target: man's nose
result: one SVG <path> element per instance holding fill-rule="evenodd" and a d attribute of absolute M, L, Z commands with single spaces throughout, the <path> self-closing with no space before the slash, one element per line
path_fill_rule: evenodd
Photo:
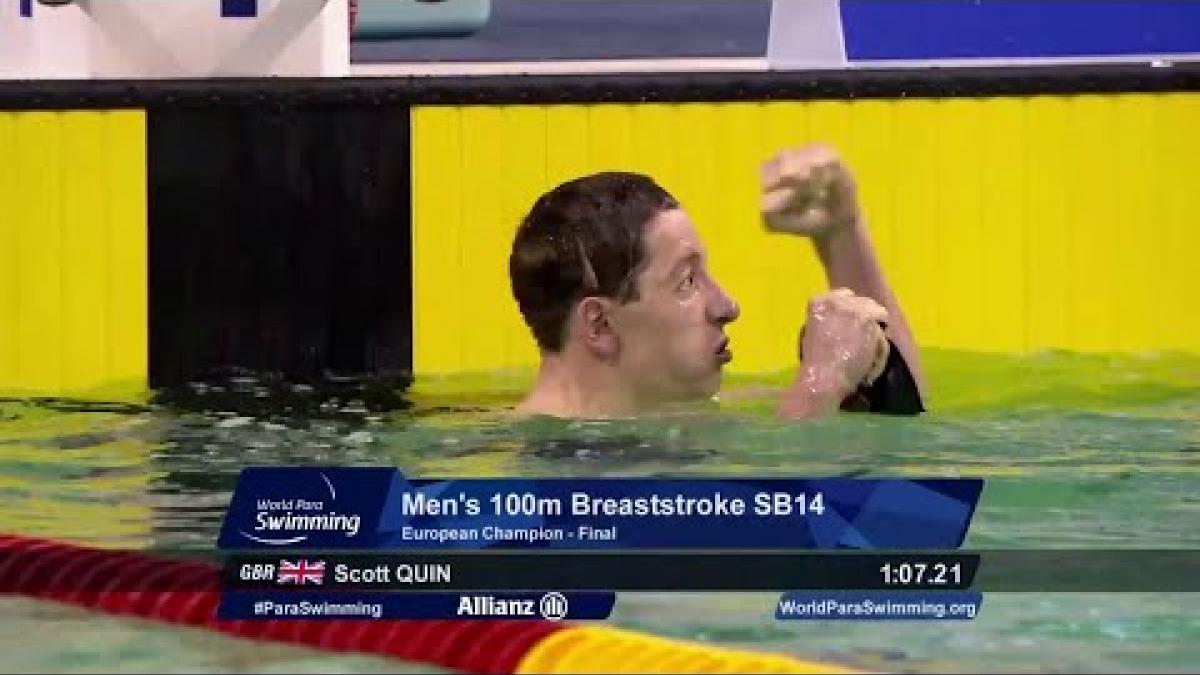
<path fill-rule="evenodd" d="M 737 303 L 721 288 L 714 283 L 715 297 L 710 304 L 710 309 L 711 317 L 715 322 L 723 325 L 735 321 L 740 314 L 740 309 Z"/>

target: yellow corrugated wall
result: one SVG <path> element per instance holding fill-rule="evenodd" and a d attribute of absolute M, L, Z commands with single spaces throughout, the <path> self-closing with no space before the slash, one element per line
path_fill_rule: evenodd
<path fill-rule="evenodd" d="M 0 112 L 0 395 L 98 396 L 126 398 L 145 391 L 147 360 L 146 163 L 145 116 L 142 111 L 53 111 L 45 112 Z"/>
<path fill-rule="evenodd" d="M 506 267 L 509 244 L 519 218 L 541 192 L 566 179 L 597 170 L 619 169 L 649 172 L 684 202 L 708 243 L 717 276 L 743 306 L 742 318 L 729 330 L 735 342 L 737 372 L 762 372 L 790 366 L 806 297 L 825 287 L 817 262 L 806 243 L 763 233 L 757 213 L 759 163 L 780 147 L 819 140 L 837 145 L 859 177 L 866 212 L 879 252 L 923 345 L 1008 353 L 1054 348 L 1091 352 L 1200 351 L 1195 255 L 1200 251 L 1200 191 L 1195 188 L 1196 162 L 1200 155 L 1200 93 L 749 103 L 427 107 L 414 110 L 414 369 L 421 375 L 527 367 L 537 362 L 535 350 L 510 295 Z"/>

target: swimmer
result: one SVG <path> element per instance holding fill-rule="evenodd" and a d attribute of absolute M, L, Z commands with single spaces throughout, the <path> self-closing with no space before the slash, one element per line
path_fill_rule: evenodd
<path fill-rule="evenodd" d="M 605 172 L 568 181 L 540 197 L 520 224 L 510 255 L 510 281 L 517 304 L 538 345 L 541 359 L 535 385 L 516 410 L 521 413 L 565 417 L 622 417 L 661 410 L 682 403 L 711 399 L 719 390 L 723 368 L 736 352 L 724 329 L 739 317 L 739 306 L 709 272 L 709 253 L 681 205 L 649 177 L 633 173 Z M 810 300 L 798 341 L 799 365 L 779 404 L 780 415 L 798 420 L 832 414 L 898 358 L 918 393 L 923 383 L 914 339 L 874 252 L 858 200 L 853 176 L 832 148 L 816 145 L 782 151 L 763 165 L 761 215 L 769 231 L 807 238 L 813 243 L 831 290 Z"/>

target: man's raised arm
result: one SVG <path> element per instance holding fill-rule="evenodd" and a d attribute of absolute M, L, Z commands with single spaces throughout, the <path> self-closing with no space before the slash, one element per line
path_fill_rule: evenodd
<path fill-rule="evenodd" d="M 865 303 L 852 303 L 823 296 L 811 303 L 802 346 L 803 362 L 795 383 L 784 399 L 783 413 L 790 416 L 808 416 L 828 411 L 838 394 L 851 394 L 858 383 L 840 381 L 865 376 L 875 342 L 870 334 L 877 321 L 887 321 L 887 334 L 898 348 L 924 398 L 924 382 L 917 345 L 897 299 L 887 282 L 871 242 L 858 198 L 853 176 L 830 147 L 815 145 L 781 152 L 764 164 L 762 172 L 763 189 L 762 210 L 765 225 L 772 231 L 809 236 L 822 263 L 831 289 L 846 289 L 883 307 L 884 313 Z"/>

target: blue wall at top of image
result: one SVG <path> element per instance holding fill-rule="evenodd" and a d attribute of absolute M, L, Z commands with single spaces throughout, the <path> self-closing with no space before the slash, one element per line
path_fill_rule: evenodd
<path fill-rule="evenodd" d="M 257 16 L 258 11 L 257 0 L 221 0 L 221 16 L 228 18 L 253 18 Z"/>
<path fill-rule="evenodd" d="M 847 56 L 851 60 L 966 58 L 1016 58 L 1099 55 L 1189 53 L 1200 52 L 1200 2 L 1191 0 L 842 0 L 841 9 Z"/>

